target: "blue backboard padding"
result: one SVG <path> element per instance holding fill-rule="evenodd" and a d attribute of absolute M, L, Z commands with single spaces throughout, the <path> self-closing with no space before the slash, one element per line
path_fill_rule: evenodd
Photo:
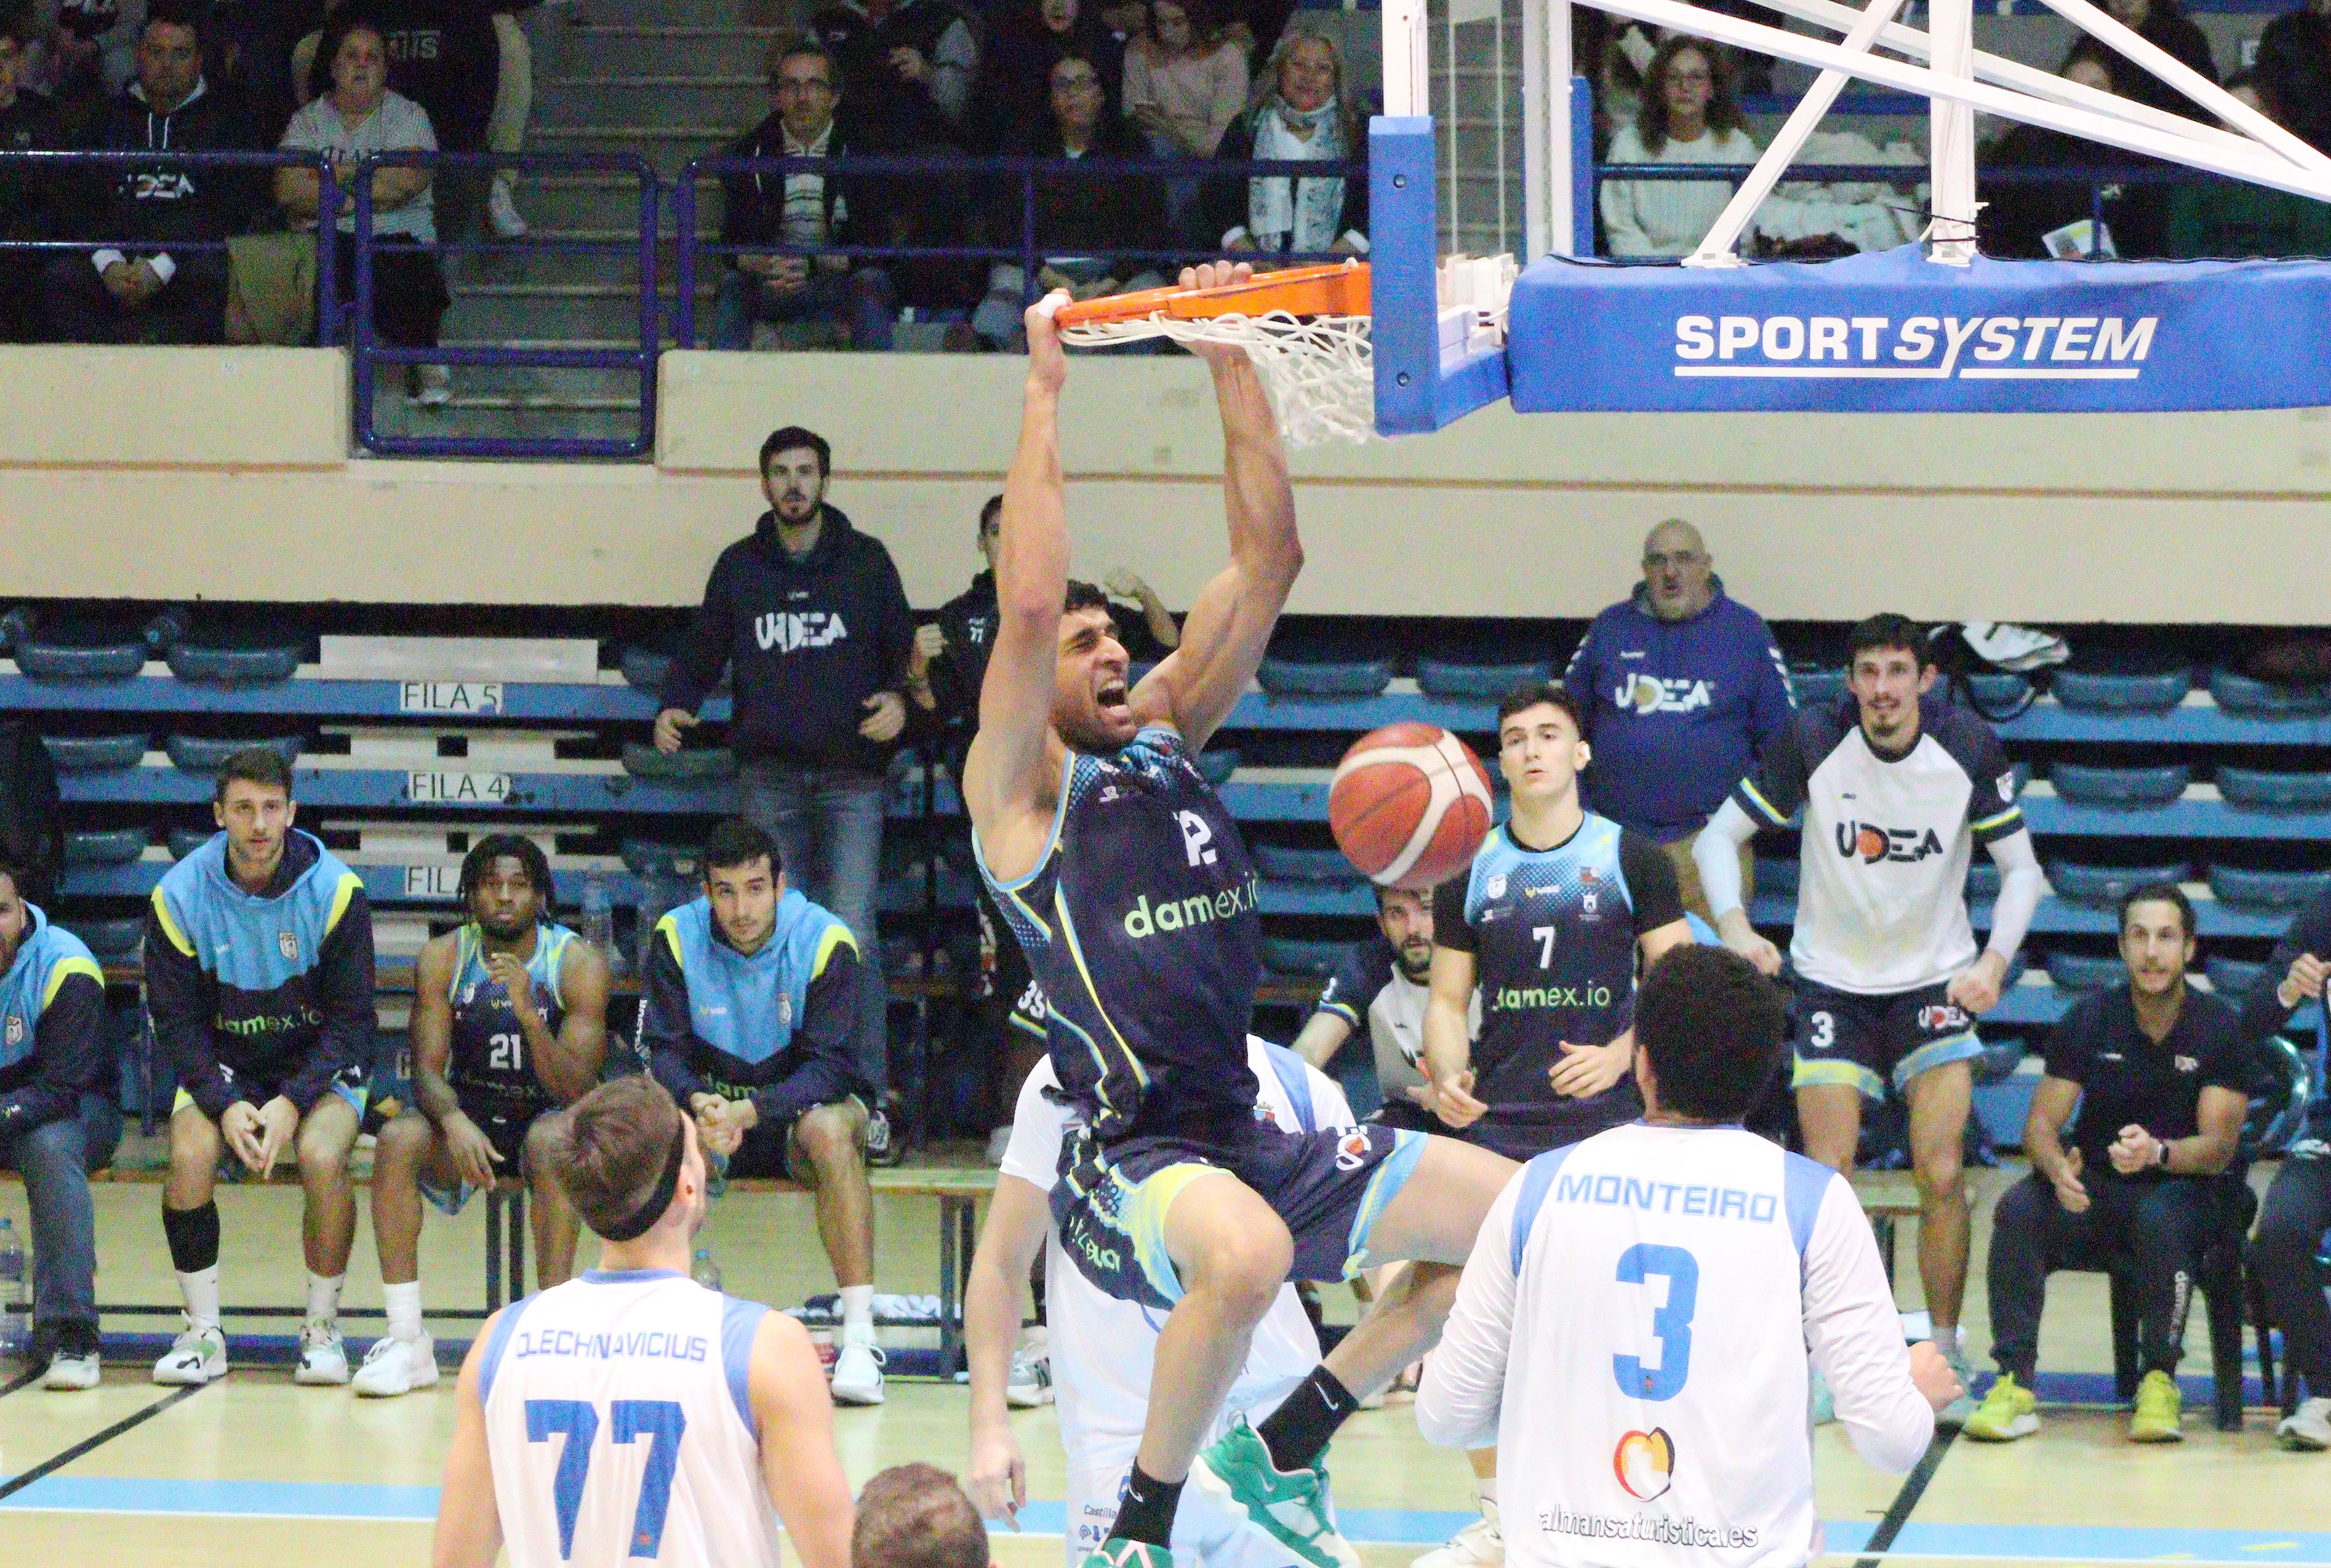
<path fill-rule="evenodd" d="M 1375 117 L 1370 123 L 1371 309 L 1377 431 L 1385 435 L 1431 432 L 1507 394 L 1506 355 L 1495 349 L 1473 352 L 1444 365 L 1440 352 L 1436 271 L 1438 261 L 1432 124 L 1428 117 Z"/>
<path fill-rule="evenodd" d="M 2280 261 L 2102 263 L 1978 260 L 1965 268 L 1929 263 L 1916 245 L 1836 261 L 1703 270 L 1542 259 L 1526 270 L 1513 294 L 1508 356 L 1512 403 L 1518 411 L 2132 412 L 2331 405 L 2331 263 Z"/>

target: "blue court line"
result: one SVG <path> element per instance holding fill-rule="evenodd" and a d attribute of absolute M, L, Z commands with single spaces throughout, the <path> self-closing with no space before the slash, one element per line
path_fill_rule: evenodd
<path fill-rule="evenodd" d="M 2331 1568 L 2331 1533 L 2140 1526 L 2091 1526 L 1992 1523 L 1912 1523 L 1905 1528 L 1888 1557 L 2110 1563 L 2175 1561 L 2193 1568 L 2210 1563 L 2290 1564 Z M 54 1475 L 1 1502 L 0 1510 L 410 1522 L 433 1519 L 439 1489 L 431 1486 L 270 1481 L 216 1481 Z M 1440 1544 L 1475 1517 L 1467 1512 L 1353 1508 L 1339 1511 L 1346 1535 L 1361 1544 L 1422 1546 Z M 1062 1503 L 1035 1500 L 1022 1511 L 1020 1535 L 1058 1538 L 1065 1525 Z M 1869 1520 L 1828 1523 L 1825 1548 L 1835 1555 L 1859 1553 L 1875 1528 Z M 1013 1533 L 994 1525 L 998 1536 Z"/>

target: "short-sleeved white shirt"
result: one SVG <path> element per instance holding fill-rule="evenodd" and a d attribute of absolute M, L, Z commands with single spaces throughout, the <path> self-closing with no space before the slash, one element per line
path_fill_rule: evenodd
<path fill-rule="evenodd" d="M 333 152 L 352 156 L 385 151 L 436 150 L 437 145 L 427 112 L 417 103 L 390 90 L 372 113 L 352 126 L 344 120 L 328 94 L 311 100 L 292 117 L 281 144 L 286 149 Z M 414 200 L 397 209 L 375 211 L 373 224 L 375 233 L 404 235 L 423 242 L 434 242 L 433 191 L 426 187 Z M 352 195 L 342 203 L 338 228 L 353 231 Z"/>

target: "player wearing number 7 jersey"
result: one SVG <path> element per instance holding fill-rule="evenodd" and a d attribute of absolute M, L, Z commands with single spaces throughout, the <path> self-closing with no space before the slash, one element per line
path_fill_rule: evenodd
<path fill-rule="evenodd" d="M 1658 960 L 1637 993 L 1635 1068 L 1645 1118 L 1534 1158 L 1497 1200 L 1461 1278 L 1456 1307 L 1419 1391 L 1418 1423 L 1430 1442 L 1498 1446 L 1508 1563 L 1632 1568 L 1688 1564 L 1745 1568 L 1803 1564 L 1823 1549 L 1813 1493 L 1808 1383 L 1819 1369 L 1857 1452 L 1885 1470 L 1908 1471 L 1930 1443 L 1936 1412 L 1961 1391 L 1931 1343 L 1905 1349 L 1892 1297 L 1870 1231 L 1844 1177 L 1744 1130 L 1738 1124 L 1780 1062 L 1784 1000 L 1745 960 L 1719 947 L 1681 946 Z"/>
<path fill-rule="evenodd" d="M 595 1088 L 552 1120 L 551 1157 L 583 1221 L 604 1240 L 597 1269 L 506 1307 L 486 1322 L 461 1372 L 453 1444 L 447 1461 L 432 1558 L 438 1568 L 488 1568 L 505 1547 L 513 1568 L 556 1564 L 606 1568 L 645 1560 L 688 1568 L 778 1568 L 780 1519 L 804 1568 L 848 1568 L 853 1509 L 832 1437 L 832 1402 L 807 1332 L 791 1318 L 697 1286 L 687 1275 L 691 1241 L 706 1213 L 705 1165 L 693 1122 L 653 1079 L 635 1074 Z"/>

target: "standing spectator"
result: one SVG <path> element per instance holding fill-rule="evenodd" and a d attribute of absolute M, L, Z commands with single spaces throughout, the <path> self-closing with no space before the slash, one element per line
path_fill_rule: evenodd
<path fill-rule="evenodd" d="M 638 1036 L 653 1076 L 696 1121 L 701 1145 L 719 1174 L 755 1178 L 792 1178 L 813 1189 L 818 1232 L 836 1276 L 844 1322 L 831 1392 L 838 1403 L 872 1406 L 885 1400 L 873 1301 L 874 1242 L 872 1201 L 864 1166 L 869 1091 L 851 1063 L 860 997 L 860 951 L 842 921 L 788 886 L 775 841 L 751 823 L 732 820 L 715 827 L 701 855 L 703 895 L 659 919 L 646 964 Z"/>
<path fill-rule="evenodd" d="M 338 194 L 335 279 L 344 306 L 354 299 L 356 160 L 371 152 L 436 149 L 429 116 L 416 102 L 389 89 L 387 47 L 382 26 L 369 13 L 352 4 L 337 11 L 324 31 L 319 52 L 331 70 L 332 90 L 297 110 L 285 132 L 283 147 L 328 153 Z M 373 325 L 382 341 L 400 348 L 434 348 L 450 299 L 436 258 L 432 168 L 404 165 L 379 168 L 371 174 L 374 288 Z M 296 223 L 312 227 L 320 220 L 321 176 L 312 166 L 286 166 L 274 173 L 277 198 Z M 451 380 L 447 366 L 410 366 L 408 386 L 422 405 L 441 406 L 450 400 Z"/>
<path fill-rule="evenodd" d="M 1368 1032 L 1375 1076 L 1383 1104 L 1375 1119 L 1421 1131 L 1435 1131 L 1435 1124 L 1412 1092 L 1424 1089 L 1423 1027 L 1434 942 L 1433 899 L 1429 893 L 1376 887 L 1377 934 L 1355 945 L 1329 979 L 1290 1048 L 1312 1067 L 1324 1070 L 1364 1024 Z M 1476 986 L 1467 1014 L 1469 1038 L 1478 1041 L 1480 1031 L 1480 993 Z"/>
<path fill-rule="evenodd" d="M 1141 175 L 1105 171 L 1085 174 L 1039 174 L 1034 189 L 1034 240 L 1042 250 L 1036 292 L 1066 290 L 1080 300 L 1159 286 L 1166 278 L 1156 261 L 1114 252 L 1162 250 L 1169 245 L 1162 192 L 1156 180 Z M 1108 113 L 1100 65 L 1087 56 L 1070 52 L 1052 65 L 1050 105 L 1042 129 L 1016 149 L 1040 159 L 1141 159 L 1145 151 L 1126 121 Z M 975 318 L 975 328 L 990 341 L 1016 345 L 1024 340 L 1020 323 L 1024 280 L 1022 267 L 1006 261 L 991 267 L 988 295 Z M 1015 193 L 994 222 L 999 231 L 1016 228 L 1022 198 Z"/>
<path fill-rule="evenodd" d="M 1594 619 L 1570 661 L 1564 680 L 1586 714 L 1596 764 L 1583 778 L 1590 808 L 1661 846 L 1675 870 L 1686 909 L 1713 920 L 1692 857 L 1692 840 L 1793 716 L 1793 702 L 1782 654 L 1760 615 L 1726 595 L 1699 530 L 1682 519 L 1668 519 L 1651 530 L 1643 544 L 1643 580 L 1628 601 L 1607 607 Z M 1754 897 L 1754 860 L 1745 844 L 1738 854 L 1743 898 Z"/>
<path fill-rule="evenodd" d="M 842 919 L 856 940 L 861 984 L 854 1058 L 859 1075 L 879 1094 L 888 1085 L 885 990 L 875 908 L 889 759 L 907 718 L 903 687 L 915 638 L 912 616 L 896 568 L 883 546 L 824 499 L 831 475 L 830 443 L 807 429 L 791 425 L 772 432 L 759 452 L 763 491 L 770 505 L 750 536 L 727 547 L 712 568 L 700 612 L 664 686 L 654 742 L 664 753 L 677 752 L 700 703 L 728 667 L 736 686 L 729 741 L 739 757 L 741 814 L 776 841 L 791 886 Z M 895 1158 L 889 1124 L 878 1102 L 867 1134 L 870 1155 L 880 1164 Z"/>
<path fill-rule="evenodd" d="M 533 95 L 533 59 L 529 40 L 518 16 L 539 4 L 539 0 L 498 0 L 491 15 L 497 48 L 496 90 L 486 128 L 487 149 L 498 154 L 515 155 L 522 150 Z M 500 166 L 491 176 L 487 206 L 488 219 L 498 238 L 513 241 L 526 237 L 530 228 L 516 205 L 513 192 L 514 171 Z"/>
<path fill-rule="evenodd" d="M 2259 37 L 2253 69 L 2266 98 L 2289 116 L 2288 128 L 2319 149 L 2331 149 L 2331 0 L 2305 0 L 2305 4 L 2270 21 Z"/>
<path fill-rule="evenodd" d="M 1731 56 L 1721 47 L 1677 33 L 1660 45 L 1648 68 L 1637 120 L 1615 128 L 1606 158 L 1611 163 L 1751 165 L 1759 155 L 1741 109 Z M 1694 251 L 1728 203 L 1734 187 L 1729 180 L 1603 180 L 1598 200 L 1612 256 L 1675 258 Z"/>
<path fill-rule="evenodd" d="M 81 233 L 103 243 L 91 251 L 60 253 L 45 270 L 45 287 L 54 328 L 62 341 L 90 343 L 215 343 L 223 337 L 227 270 L 224 250 L 191 247 L 222 242 L 239 227 L 249 208 L 247 172 L 164 162 L 146 167 L 115 166 L 84 177 Z M 197 10 L 179 0 L 155 0 L 138 43 L 138 81 L 110 101 L 89 144 L 93 149 L 197 151 L 250 148 L 250 128 L 222 98 L 210 94 L 203 72 L 204 39 Z"/>
<path fill-rule="evenodd" d="M 222 832 L 171 868 L 152 894 L 143 947 L 147 1013 L 176 1090 L 169 1126 L 169 1163 L 161 1217 L 187 1324 L 153 1371 L 161 1385 L 205 1384 L 229 1370 L 221 1324 L 220 1218 L 214 1193 L 224 1156 L 264 1180 L 283 1157 L 293 1157 L 306 1202 L 303 1237 L 308 1302 L 293 1381 L 301 1384 L 346 1384 L 351 1377 L 337 1316 L 357 1219 L 348 1159 L 365 1114 L 376 1029 L 373 927 L 362 880 L 315 837 L 295 829 L 290 770 L 278 752 L 256 746 L 231 755 L 217 775 L 213 814 Z"/>
<path fill-rule="evenodd" d="M 1331 39 L 1299 29 L 1289 33 L 1274 51 L 1266 78 L 1271 85 L 1261 102 L 1230 126 L 1217 146 L 1216 157 L 1224 161 L 1335 161 L 1354 164 L 1349 175 L 1220 176 L 1213 183 L 1213 203 L 1221 247 L 1230 252 L 1366 253 L 1368 249 L 1365 124 L 1350 100 L 1341 53 Z"/>
<path fill-rule="evenodd" d="M 2169 193 L 2165 251 L 2175 258 L 2331 256 L 2331 204 L 2238 180 L 2213 177 L 2178 183 Z M 2259 78 L 2241 71 L 2223 84 L 2231 95 L 2280 124 L 2287 117 L 2263 94 Z"/>
<path fill-rule="evenodd" d="M 2038 1430 L 2033 1380 L 2048 1274 L 2060 1269 L 2103 1269 L 2121 1257 L 2134 1258 L 2143 1376 L 2136 1392 L 2129 1437 L 2139 1443 L 2180 1440 L 2180 1400 L 2175 1380 L 2193 1278 L 2219 1211 L 2218 1176 L 2234 1154 L 2248 1107 L 2247 1077 L 2235 1012 L 2225 1002 L 2185 985 L 2194 949 L 2193 905 L 2173 882 L 2139 886 L 2121 900 L 2119 945 L 2128 984 L 2087 993 L 2049 1034 L 2044 1075 L 2031 1103 L 2022 1137 L 2032 1172 L 2003 1196 L 1995 1211 L 1987 1271 L 1993 1355 L 2001 1373 L 1964 1430 L 1973 1440 L 2008 1441 Z M 2077 1107 L 2079 1116 L 2072 1147 L 2061 1137 Z"/>
<path fill-rule="evenodd" d="M 2331 1306 L 2326 1306 L 2326 1278 L 2317 1259 L 2326 1233 L 2331 1231 L 2331 1096 L 2317 1094 L 2309 1102 L 2307 1118 L 2265 1194 L 2252 1247 L 2251 1262 L 2273 1321 L 2282 1328 L 2290 1368 L 2306 1382 L 2306 1396 L 2297 1411 L 2278 1425 L 2277 1439 L 2284 1448 L 2307 1451 L 2331 1449 Z M 2331 893 L 2316 898 L 2294 918 L 2241 1006 L 2241 1036 L 2250 1042 L 2287 1028 L 2297 1008 L 2307 1003 L 2331 1004 Z M 2320 1012 L 2315 1027 L 2314 1082 L 2324 1083 L 2331 1027 Z"/>
<path fill-rule="evenodd" d="M 1880 1103 L 1890 1091 L 1906 1102 L 1914 1177 L 1920 1195 L 1918 1267 L 1936 1343 L 1966 1382 L 1959 1333 L 1971 1226 L 1961 1163 L 1972 1091 L 1971 1060 L 1983 1054 L 1974 1019 L 1997 1005 L 2012 958 L 2047 889 L 1997 736 L 1965 708 L 1928 698 L 1936 678 L 1924 630 L 1900 615 L 1878 614 L 1851 631 L 1849 689 L 1836 703 L 1799 712 L 1695 841 L 1696 867 L 1725 944 L 1769 975 L 1780 973 L 1782 955 L 1751 926 L 1739 887 L 1738 850 L 1758 832 L 1785 832 L 1802 806 L 1801 879 L 1790 959 L 1796 974 L 1794 1088 L 1807 1155 L 1847 1175 L 1854 1165 L 1864 1099 Z M 1965 901 L 1968 860 L 1979 841 L 2003 873 L 1987 946 L 1978 952 Z M 1974 1408 L 1964 1400 L 1944 1420 L 1957 1426 Z"/>
<path fill-rule="evenodd" d="M 0 148 L 11 151 L 50 150 L 65 146 L 64 127 L 51 100 L 22 84 L 33 19 L 25 0 L 14 0 L 0 12 Z M 55 179 L 18 164 L 0 164 L 0 240 L 39 241 L 56 237 L 57 217 Z M 42 266 L 39 252 L 0 252 L 0 342 L 30 342 L 39 338 L 42 315 L 39 298 Z"/>
<path fill-rule="evenodd" d="M 1211 0 L 1154 0 L 1150 35 L 1136 40 L 1126 51 L 1123 97 L 1124 112 L 1140 131 L 1155 157 L 1174 160 L 1211 159 L 1230 125 L 1244 107 L 1250 86 L 1245 50 L 1223 34 Z M 1168 221 L 1177 237 L 1189 233 L 1201 185 L 1194 179 L 1169 179 L 1165 185 Z"/>
<path fill-rule="evenodd" d="M 1052 67 L 1071 53 L 1096 63 L 1112 109 L 1123 72 L 1122 51 L 1099 17 L 1084 10 L 1080 0 L 1014 0 L 1013 6 L 997 18 L 966 131 L 968 144 L 981 151 L 1001 150 L 1029 140 L 1051 112 Z"/>
<path fill-rule="evenodd" d="M 871 152 L 901 153 L 961 146 L 963 122 L 981 62 L 977 33 L 965 14 L 947 0 L 842 0 L 816 11 L 813 25 L 839 70 L 841 96 L 850 104 L 850 138 Z"/>
<path fill-rule="evenodd" d="M 721 278 L 712 341 L 715 349 L 747 350 L 755 321 L 847 323 L 854 347 L 885 350 L 890 348 L 896 290 L 882 267 L 839 254 L 745 254 L 730 257 L 732 270 Z M 724 174 L 723 245 L 782 244 L 793 252 L 851 244 L 856 241 L 852 199 L 858 186 L 844 176 L 799 171 Z M 813 37 L 782 37 L 771 49 L 767 71 L 776 108 L 723 156 L 740 158 L 844 157 L 853 151 L 835 112 L 841 98 L 836 61 Z"/>
<path fill-rule="evenodd" d="M 107 1014 L 101 970 L 79 938 L 55 926 L 22 895 L 27 874 L 6 850 L 0 850 L 0 1164 L 17 1172 L 24 1183 L 32 1224 L 34 1331 L 30 1366 L 45 1364 L 44 1386 L 58 1390 L 86 1390 L 100 1382 L 99 1320 L 94 1293 L 96 1258 L 89 1173 L 109 1164 L 123 1128 L 119 1108 L 101 1089 L 110 1057 L 104 1041 Z"/>

